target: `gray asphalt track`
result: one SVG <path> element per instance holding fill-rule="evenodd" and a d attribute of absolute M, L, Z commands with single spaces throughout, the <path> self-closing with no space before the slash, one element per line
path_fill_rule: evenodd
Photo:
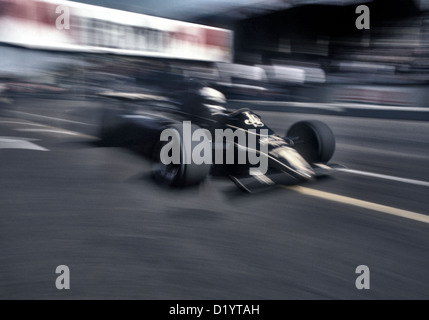
<path fill-rule="evenodd" d="M 337 137 L 338 149 L 333 160 L 359 173 L 342 172 L 332 178 L 306 185 L 304 189 L 285 189 L 249 196 L 229 191 L 232 185 L 228 180 L 212 178 L 199 188 L 172 191 L 156 185 L 150 178 L 150 163 L 125 149 L 95 147 L 93 137 L 101 102 L 89 103 L 83 101 L 26 99 L 2 107 L 0 122 L 0 173 L 1 181 L 0 214 L 0 299 L 81 299 L 406 299 L 429 299 L 429 224 L 415 220 L 415 214 L 429 215 L 429 123 L 421 121 L 388 120 L 341 116 L 258 111 L 266 123 L 280 132 L 300 119 L 319 119 L 330 125 Z M 71 269 L 71 291 L 58 291 L 55 286 L 55 268 L 65 264 Z M 367 264 L 371 273 L 371 290 L 357 290 L 355 268 Z M 50 151 L 7 149 L 11 137 L 45 148 Z M 406 217 L 394 216 L 402 209 Z"/>

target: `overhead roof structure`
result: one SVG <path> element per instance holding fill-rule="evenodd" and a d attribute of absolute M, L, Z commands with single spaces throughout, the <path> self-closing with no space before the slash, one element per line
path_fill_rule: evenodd
<path fill-rule="evenodd" d="M 79 2 L 140 13 L 172 19 L 192 22 L 222 24 L 226 26 L 234 22 L 289 9 L 298 7 L 311 5 L 342 6 L 347 6 L 372 3 L 377 0 L 183 0 L 179 1 L 155 0 L 127 0 L 123 1 L 109 0 L 73 0 Z M 429 10 L 429 0 L 392 0 L 389 2 L 401 2 L 408 5 L 412 5 L 421 10 Z"/>
<path fill-rule="evenodd" d="M 238 5 L 233 1 L 228 5 L 220 5 L 211 9 L 210 15 L 222 15 L 223 19 L 234 20 L 240 20 L 249 18 L 255 16 L 267 14 L 272 12 L 286 10 L 294 7 L 306 5 L 325 5 L 344 6 L 372 2 L 372 0 L 262 0 L 249 0 L 250 3 Z M 197 10 L 189 14 L 185 18 L 193 20 L 200 19 L 205 14 L 199 14 Z"/>
<path fill-rule="evenodd" d="M 231 18 L 239 19 L 280 10 L 283 10 L 297 6 L 313 4 L 337 5 L 341 6 L 369 2 L 373 0 L 182 0 L 177 2 L 153 0 L 129 0 L 125 1 L 105 0 L 77 0 L 75 1 L 91 4 L 152 15 L 181 20 L 194 20 L 203 16 L 219 14 L 227 15 Z"/>

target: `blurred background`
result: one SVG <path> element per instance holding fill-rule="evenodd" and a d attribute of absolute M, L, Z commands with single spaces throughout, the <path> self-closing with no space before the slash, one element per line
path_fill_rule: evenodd
<path fill-rule="evenodd" d="M 0 75 L 2 87 L 11 93 L 41 93 L 52 90 L 62 94 L 89 98 L 101 90 L 119 88 L 129 91 L 139 91 L 150 88 L 162 91 L 170 85 L 180 85 L 180 77 L 200 77 L 225 92 L 230 99 L 250 99 L 332 103 L 340 102 L 422 107 L 427 98 L 429 34 L 428 1 L 400 0 L 285 1 L 277 0 L 264 1 L 248 0 L 230 2 L 219 0 L 202 5 L 198 0 L 188 0 L 177 6 L 155 1 L 130 1 L 123 3 L 104 1 L 84 1 L 88 3 L 148 14 L 152 17 L 72 3 L 68 4 L 71 13 L 69 30 L 58 30 L 55 25 L 62 12 L 57 13 L 56 8 L 62 2 L 52 1 L 39 1 L 1 0 L 0 23 L 1 56 Z M 358 16 L 355 11 L 358 4 L 366 4 L 370 9 L 371 30 L 358 30 L 354 24 Z M 158 19 L 154 16 L 171 18 L 175 20 Z M 200 24 L 187 24 L 182 21 Z"/>
<path fill-rule="evenodd" d="M 0 0 L 0 298 L 215 299 L 429 299 L 428 249 L 429 125 L 429 0 L 191 0 L 171 1 L 149 0 L 90 0 L 75 2 L 56 0 Z M 281 134 L 295 122 L 316 118 L 328 124 L 337 138 L 337 148 L 333 161 L 347 168 L 332 178 L 299 188 L 283 188 L 251 197 L 234 192 L 230 181 L 212 178 L 197 188 L 173 191 L 155 184 L 150 177 L 151 163 L 129 150 L 97 146 L 101 111 L 121 103 L 105 97 L 108 92 L 144 93 L 163 101 L 182 89 L 188 78 L 197 78 L 226 94 L 230 108 L 253 108 L 274 131 Z M 72 291 L 60 292 L 54 287 L 58 265 L 70 266 Z M 359 291 L 355 286 L 357 265 L 367 265 L 371 271 L 371 290 Z M 357 5 L 367 5 L 370 10 L 370 29 L 356 29 Z"/>

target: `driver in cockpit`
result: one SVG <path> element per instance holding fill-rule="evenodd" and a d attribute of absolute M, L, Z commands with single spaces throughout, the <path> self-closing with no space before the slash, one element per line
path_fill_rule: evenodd
<path fill-rule="evenodd" d="M 219 91 L 199 83 L 193 82 L 192 83 L 184 94 L 182 101 L 182 110 L 185 112 L 197 117 L 210 118 L 217 115 L 226 115 L 229 113 L 226 107 L 227 101 L 224 95 Z"/>

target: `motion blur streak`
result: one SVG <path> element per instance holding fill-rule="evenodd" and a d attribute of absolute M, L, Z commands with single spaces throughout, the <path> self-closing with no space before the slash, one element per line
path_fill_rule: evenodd
<path fill-rule="evenodd" d="M 0 299 L 238 299 L 429 299 L 429 163 L 429 0 L 260 0 L 184 0 L 190 7 L 178 1 L 134 0 L 119 1 L 85 0 L 89 5 L 59 0 L 0 0 Z M 228 109 L 251 108 L 282 138 L 294 123 L 307 120 L 321 120 L 333 130 L 337 144 L 332 162 L 350 168 L 303 186 L 244 195 L 236 190 L 230 180 L 211 176 L 198 187 L 172 189 L 156 184 L 151 177 L 154 168 L 139 148 L 107 147 L 96 138 L 116 111 L 131 110 L 130 115 L 159 114 L 160 110 L 181 106 L 192 79 L 222 92 L 229 101 Z M 68 265 L 71 271 L 71 291 L 59 292 L 55 287 L 55 266 Z M 367 265 L 371 270 L 371 291 L 355 290 L 356 266 Z M 362 3 L 371 9 L 371 30 L 357 30 L 355 8 Z M 56 29 L 56 5 L 69 5 L 71 30 Z M 114 5 L 117 10 L 96 7 L 92 5 Z M 136 9 L 138 13 L 118 12 L 122 9 Z"/>
<path fill-rule="evenodd" d="M 417 180 L 398 177 L 368 172 L 360 171 L 361 170 L 342 169 L 338 169 L 338 171 L 359 175 L 371 177 L 374 177 L 382 179 L 396 181 L 411 184 L 429 187 L 429 182 Z"/>
<path fill-rule="evenodd" d="M 292 187 L 284 187 L 302 194 L 319 198 L 349 205 L 371 210 L 413 220 L 429 224 L 429 216 L 414 212 L 400 209 L 366 201 L 361 200 L 330 193 L 308 188 L 297 186 Z"/>

